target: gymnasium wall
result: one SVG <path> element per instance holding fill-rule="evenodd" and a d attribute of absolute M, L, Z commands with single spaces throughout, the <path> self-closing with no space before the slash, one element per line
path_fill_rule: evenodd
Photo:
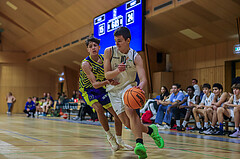
<path fill-rule="evenodd" d="M 230 84 L 228 84 L 232 82 L 227 81 L 231 71 L 231 67 L 226 67 L 226 61 L 228 61 L 240 59 L 240 55 L 233 55 L 233 47 L 238 41 L 228 41 L 220 43 L 206 46 L 198 48 L 187 50 L 171 53 L 170 58 L 172 64 L 173 74 L 173 79 L 174 83 L 180 83 L 185 90 L 187 86 L 191 85 L 191 78 L 195 78 L 199 80 L 199 85 L 206 83 L 212 84 L 217 82 L 223 84 L 224 89 L 230 90 Z M 227 75 L 227 78 L 224 76 Z"/>
<path fill-rule="evenodd" d="M 64 90 L 66 95 L 70 98 L 72 97 L 72 94 L 74 90 L 79 90 L 79 71 L 77 71 L 68 67 L 64 66 L 64 73 L 65 79 L 64 83 L 66 87 L 63 87 L 66 89 Z M 79 65 L 79 69 L 80 71 L 80 67 Z"/>
<path fill-rule="evenodd" d="M 10 90 L 17 99 L 13 107 L 13 113 L 22 113 L 28 96 L 35 96 L 42 97 L 44 92 L 51 92 L 53 97 L 56 98 L 57 90 L 57 76 L 53 74 L 47 72 L 41 71 L 29 65 L 26 60 L 26 54 L 22 52 L 16 52 L 2 51 L 0 54 L 0 101 L 1 105 L 0 109 L 0 113 L 6 113 L 7 111 L 6 96 Z"/>

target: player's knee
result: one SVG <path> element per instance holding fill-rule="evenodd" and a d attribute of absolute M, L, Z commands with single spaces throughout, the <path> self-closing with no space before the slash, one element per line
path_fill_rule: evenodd
<path fill-rule="evenodd" d="M 207 113 L 212 113 L 213 110 L 211 109 L 207 109 Z"/>
<path fill-rule="evenodd" d="M 221 107 L 217 109 L 217 112 L 218 114 L 221 113 L 219 114 L 223 113 L 224 109 Z"/>
<path fill-rule="evenodd" d="M 234 113 L 234 114 L 239 113 L 240 109 L 239 107 L 234 107 L 234 111 L 233 109 Z"/>

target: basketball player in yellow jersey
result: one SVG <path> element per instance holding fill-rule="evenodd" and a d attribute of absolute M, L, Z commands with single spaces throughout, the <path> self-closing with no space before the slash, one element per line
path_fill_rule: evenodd
<path fill-rule="evenodd" d="M 159 148 L 164 148 L 164 142 L 160 135 L 159 135 L 157 126 L 153 124 L 148 127 L 143 125 L 140 120 L 140 119 L 135 110 L 124 105 L 123 96 L 126 90 L 134 86 L 137 73 L 141 81 L 137 87 L 141 89 L 146 85 L 147 79 L 146 81 L 145 71 L 143 67 L 143 62 L 141 56 L 129 46 L 131 38 L 130 30 L 125 27 L 121 27 L 114 31 L 114 35 L 116 46 L 110 47 L 105 50 L 104 55 L 104 70 L 106 79 L 112 79 L 118 82 L 118 85 L 107 85 L 106 89 L 109 95 L 111 102 L 116 113 L 122 122 L 125 126 L 130 127 L 135 137 L 136 141 L 136 146 L 134 150 L 135 154 L 136 154 L 141 158 L 147 158 L 146 149 L 143 143 L 143 139 L 142 134 L 143 132 L 149 134 L 154 140 L 156 144 Z"/>
<path fill-rule="evenodd" d="M 100 40 L 93 37 L 88 38 L 86 41 L 87 50 L 90 55 L 84 59 L 81 66 L 79 82 L 80 88 L 79 90 L 85 102 L 96 110 L 98 118 L 106 133 L 107 134 L 107 138 L 111 146 L 112 150 L 116 151 L 120 149 L 125 150 L 133 150 L 133 148 L 123 142 L 121 138 L 122 132 L 122 124 L 112 107 L 111 103 L 105 88 L 105 85 L 111 83 L 112 85 L 119 84 L 112 80 L 110 81 L 105 79 L 104 75 L 103 60 L 104 60 L 103 55 L 98 54 L 100 48 L 99 44 Z M 115 123 L 116 138 L 111 133 L 109 128 L 108 121 L 107 117 L 105 116 L 103 107 L 109 111 L 114 117 Z"/>

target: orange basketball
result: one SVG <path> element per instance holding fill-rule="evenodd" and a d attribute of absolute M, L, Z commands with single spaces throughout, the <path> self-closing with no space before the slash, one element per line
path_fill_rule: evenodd
<path fill-rule="evenodd" d="M 59 115 L 61 116 L 65 113 L 62 112 L 60 112 Z"/>
<path fill-rule="evenodd" d="M 125 92 L 124 97 L 124 101 L 125 105 L 126 105 L 131 108 L 134 109 L 138 109 L 142 107 L 143 104 L 144 106 L 145 100 L 145 94 L 141 89 L 134 87 L 129 89 Z"/>

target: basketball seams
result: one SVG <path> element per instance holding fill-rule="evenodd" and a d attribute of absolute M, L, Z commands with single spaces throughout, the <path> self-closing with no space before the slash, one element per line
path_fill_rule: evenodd
<path fill-rule="evenodd" d="M 127 104 L 128 102 L 127 106 L 130 107 L 129 98 L 128 99 L 129 93 L 131 91 L 127 90 L 127 96 L 126 94 Z"/>
<path fill-rule="evenodd" d="M 138 92 L 134 90 L 131 90 L 134 92 L 142 96 L 142 99 L 145 99 L 145 96 L 141 90 L 141 93 Z"/>
<path fill-rule="evenodd" d="M 133 90 L 131 88 L 130 92 L 131 90 L 131 95 L 135 101 L 138 106 L 140 107 L 142 106 L 138 104 L 140 103 L 136 100 L 135 96 L 132 95 Z M 135 91 L 135 93 L 136 93 L 136 92 Z"/>
<path fill-rule="evenodd" d="M 125 105 L 129 107 L 129 108 L 136 109 L 140 108 L 142 105 L 142 101 L 145 102 L 145 95 L 142 90 L 134 87 L 130 88 L 124 93 L 124 101 Z"/>

